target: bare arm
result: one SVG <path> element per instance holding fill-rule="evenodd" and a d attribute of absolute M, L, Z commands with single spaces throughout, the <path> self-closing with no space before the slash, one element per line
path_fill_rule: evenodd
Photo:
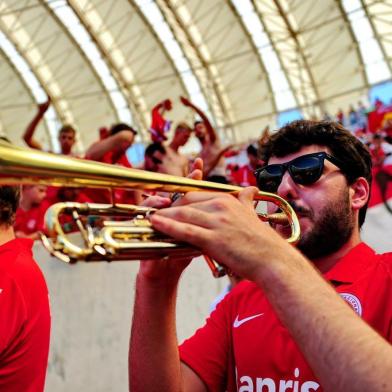
<path fill-rule="evenodd" d="M 189 258 L 178 259 L 145 261 L 141 263 L 136 285 L 136 292 L 132 324 L 129 354 L 129 387 L 132 392 L 176 391 L 199 392 L 206 392 L 206 388 L 200 378 L 188 367 L 180 362 L 176 332 L 175 313 L 177 286 L 182 272 L 190 262 Z M 170 200 L 157 197 L 152 197 L 146 200 L 145 205 L 159 208 L 166 207 L 170 204 Z M 202 175 L 202 161 L 198 158 L 194 164 L 192 173 L 188 176 L 195 179 L 200 179 Z"/>
<path fill-rule="evenodd" d="M 96 142 L 90 146 L 86 152 L 85 157 L 86 159 L 99 160 L 109 151 L 117 152 L 124 147 L 124 143 L 128 147 L 133 140 L 133 135 L 131 131 L 125 130 L 117 133 L 102 140 Z"/>
<path fill-rule="evenodd" d="M 38 105 L 38 111 L 32 120 L 27 127 L 24 133 L 23 138 L 27 145 L 32 148 L 40 150 L 42 150 L 42 147 L 40 143 L 36 140 L 35 140 L 33 136 L 39 123 L 42 119 L 47 110 L 48 109 L 51 102 L 50 98 L 48 98 L 48 100 L 44 103 Z"/>
<path fill-rule="evenodd" d="M 217 139 L 217 135 L 214 128 L 213 127 L 208 118 L 202 110 L 196 106 L 186 98 L 184 97 L 180 97 L 181 101 L 184 105 L 189 107 L 195 111 L 200 117 L 205 125 L 211 141 L 213 144 Z"/>
<path fill-rule="evenodd" d="M 164 209 L 153 215 L 152 222 L 157 229 L 179 240 L 187 241 L 201 248 L 204 252 L 225 265 L 238 275 L 254 281 L 263 289 L 280 318 L 287 327 L 320 381 L 325 391 L 337 392 L 354 391 L 392 391 L 392 349 L 389 343 L 384 340 L 351 310 L 314 268 L 297 250 L 288 244 L 271 228 L 260 222 L 253 209 L 253 196 L 256 188 L 248 188 L 238 194 L 238 200 L 230 195 L 202 193 L 189 193 L 181 200 L 182 206 Z"/>
<path fill-rule="evenodd" d="M 282 322 L 286 325 L 310 365 L 320 381 L 325 391 L 337 392 L 350 391 L 387 391 L 392 390 L 392 381 L 390 375 L 392 371 L 392 346 L 386 341 L 353 312 L 334 290 L 319 274 L 308 261 L 292 249 L 293 252 L 277 255 L 275 259 L 260 269 L 254 279 L 263 289 Z"/>
<path fill-rule="evenodd" d="M 142 273 L 138 274 L 136 288 L 136 294 L 132 325 L 129 358 L 129 387 L 132 392 L 157 391 L 183 391 L 202 392 L 206 391 L 203 383 L 193 371 L 180 363 L 175 323 L 175 314 L 177 282 L 154 282 Z M 151 263 L 166 263 L 168 262 L 159 260 Z"/>

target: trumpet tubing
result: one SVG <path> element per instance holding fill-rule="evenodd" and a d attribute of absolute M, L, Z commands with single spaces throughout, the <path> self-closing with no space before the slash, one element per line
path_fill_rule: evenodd
<path fill-rule="evenodd" d="M 44 246 L 55 256 L 66 262 L 85 260 L 123 260 L 140 259 L 178 255 L 195 255 L 201 252 L 186 244 L 177 242 L 152 229 L 147 215 L 153 212 L 154 208 L 130 205 L 117 205 L 85 204 L 66 202 L 55 204 L 48 209 L 45 219 L 49 235 L 42 237 Z M 139 190 L 185 193 L 191 191 L 204 191 L 236 193 L 243 189 L 237 186 L 221 184 L 128 168 L 28 149 L 13 146 L 6 142 L 0 141 L 0 184 L 8 185 L 25 184 L 63 186 L 69 187 L 114 188 L 141 189 Z M 278 195 L 260 191 L 256 196 L 255 201 L 265 201 L 274 203 L 282 212 L 275 215 L 259 214 L 261 220 L 290 224 L 291 234 L 287 241 L 296 244 L 300 235 L 299 223 L 295 213 L 290 205 Z M 83 240 L 83 246 L 76 245 L 63 230 L 59 220 L 60 214 L 72 214 Z M 127 217 L 128 221 L 122 222 L 107 218 L 102 227 L 98 230 L 85 222 L 89 215 L 112 217 Z"/>

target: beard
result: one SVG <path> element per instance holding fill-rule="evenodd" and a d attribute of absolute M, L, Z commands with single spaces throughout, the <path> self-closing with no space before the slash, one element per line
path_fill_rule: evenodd
<path fill-rule="evenodd" d="M 342 192 L 337 200 L 332 201 L 320 211 L 319 217 L 314 220 L 314 227 L 310 232 L 302 237 L 296 247 L 309 259 L 315 259 L 332 254 L 341 248 L 349 239 L 354 229 L 354 218 L 351 209 L 349 198 L 349 192 L 347 187 Z"/>

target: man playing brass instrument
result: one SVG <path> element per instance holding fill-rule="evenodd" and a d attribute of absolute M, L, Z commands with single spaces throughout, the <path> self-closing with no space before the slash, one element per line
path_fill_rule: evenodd
<path fill-rule="evenodd" d="M 246 188 L 237 195 L 198 192 L 188 193 L 171 207 L 162 209 L 150 218 L 154 227 L 178 240 L 189 242 L 246 280 L 229 293 L 207 320 L 205 325 L 178 348 L 175 330 L 175 303 L 178 280 L 189 260 L 172 260 L 142 263 L 137 279 L 135 305 L 130 348 L 130 387 L 132 391 L 241 391 L 275 392 L 290 391 L 392 391 L 392 348 L 387 342 L 392 341 L 392 254 L 377 255 L 360 238 L 360 227 L 364 222 L 371 184 L 371 160 L 367 148 L 339 124 L 328 122 L 296 121 L 282 128 L 270 138 L 264 148 L 263 157 L 267 165 L 257 171 L 258 187 L 264 191 L 276 192 L 291 204 L 299 217 L 302 235 L 296 249 L 281 238 L 289 231 L 287 227 L 278 225 L 273 229 L 260 222 L 253 208 L 254 188 Z"/>

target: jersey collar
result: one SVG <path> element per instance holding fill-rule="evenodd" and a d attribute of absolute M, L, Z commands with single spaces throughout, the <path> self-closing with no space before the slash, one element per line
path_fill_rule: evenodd
<path fill-rule="evenodd" d="M 374 263 L 374 258 L 375 252 L 369 246 L 362 242 L 352 249 L 333 266 L 328 272 L 324 274 L 324 278 L 332 282 L 343 283 L 351 283 L 361 276 L 366 269 Z"/>

